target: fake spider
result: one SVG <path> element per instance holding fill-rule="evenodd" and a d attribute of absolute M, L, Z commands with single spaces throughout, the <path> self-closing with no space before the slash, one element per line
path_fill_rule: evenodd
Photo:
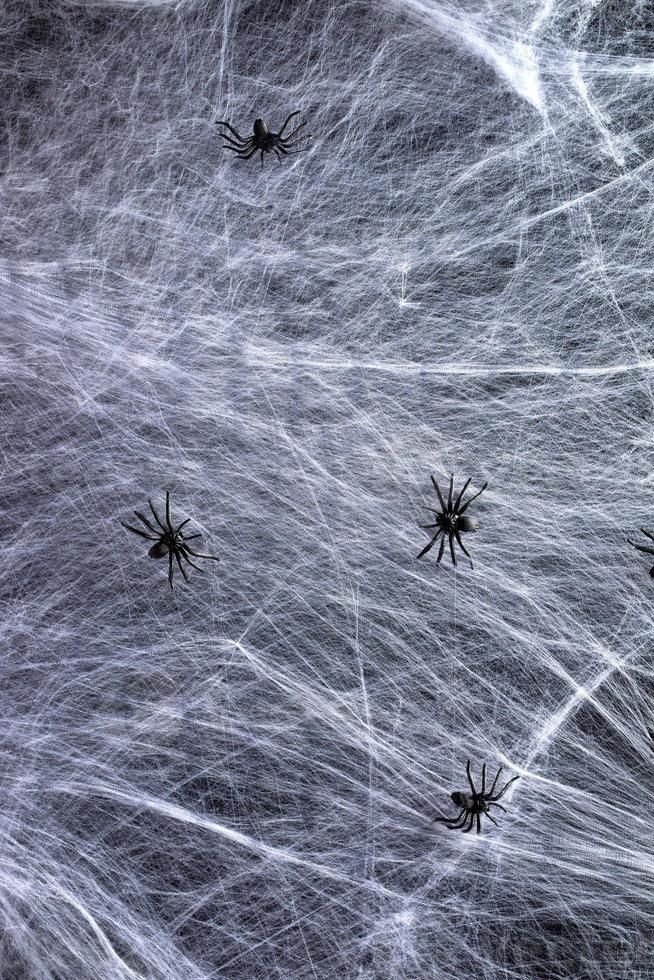
<path fill-rule="evenodd" d="M 438 529 L 432 538 L 416 558 L 421 559 L 441 537 L 441 542 L 437 562 L 440 563 L 443 556 L 446 540 L 449 539 L 450 554 L 453 565 L 457 564 L 454 546 L 455 540 L 466 555 L 471 558 L 461 538 L 461 532 L 466 532 L 476 531 L 479 527 L 479 521 L 464 514 L 470 505 L 486 488 L 488 484 L 484 483 L 482 489 L 461 505 L 463 496 L 471 481 L 471 477 L 466 481 L 453 504 L 453 495 L 454 477 L 452 473 L 450 481 L 447 503 L 445 502 L 438 484 L 432 474 L 431 479 L 439 499 L 441 510 L 426 508 L 436 515 L 434 524 L 419 526 L 424 529 Z"/>
<path fill-rule="evenodd" d="M 654 555 L 654 547 L 645 545 L 641 545 L 627 538 L 627 542 L 633 546 L 638 550 L 645 553 Z M 654 535 L 651 531 L 641 528 L 642 533 L 651 541 L 654 542 Z M 650 570 L 650 576 L 654 578 L 654 565 Z"/>
<path fill-rule="evenodd" d="M 158 528 L 153 525 L 142 513 L 135 511 L 135 515 L 151 533 L 147 533 L 140 529 L 120 521 L 123 527 L 140 536 L 155 543 L 149 550 L 148 555 L 152 558 L 159 558 L 168 555 L 169 570 L 168 575 L 169 584 L 173 589 L 173 558 L 175 558 L 185 581 L 189 580 L 186 570 L 182 564 L 182 560 L 186 561 L 190 566 L 201 572 L 205 571 L 195 564 L 190 557 L 214 560 L 219 561 L 217 557 L 195 552 L 186 542 L 203 536 L 199 533 L 186 536 L 181 529 L 192 520 L 187 518 L 174 528 L 172 522 L 170 494 L 167 490 L 166 495 L 166 524 L 162 522 L 150 499 L 148 503 Z"/>
<path fill-rule="evenodd" d="M 271 132 L 261 118 L 254 120 L 253 133 L 250 137 L 244 138 L 226 121 L 217 121 L 217 125 L 225 126 L 233 135 L 235 139 L 224 133 L 221 134 L 226 141 L 223 147 L 235 152 L 240 159 L 246 160 L 252 157 L 257 151 L 261 150 L 261 167 L 264 163 L 264 153 L 274 151 L 281 163 L 282 158 L 280 154 L 291 155 L 305 151 L 306 147 L 294 151 L 294 147 L 304 140 L 310 138 L 312 134 L 306 134 L 293 143 L 289 142 L 307 123 L 303 122 L 284 138 L 283 134 L 290 120 L 295 116 L 300 115 L 298 110 L 289 115 L 278 133 Z"/>
<path fill-rule="evenodd" d="M 467 778 L 471 789 L 471 794 L 456 791 L 451 794 L 451 798 L 454 804 L 462 809 L 456 817 L 439 817 L 433 818 L 432 822 L 444 822 L 451 829 L 461 829 L 465 833 L 470 832 L 475 822 L 477 834 L 481 832 L 481 814 L 487 816 L 497 827 L 498 825 L 489 811 L 490 806 L 495 806 L 506 812 L 506 809 L 497 802 L 502 798 L 511 784 L 521 777 L 516 776 L 509 780 L 498 794 L 494 795 L 496 785 L 503 767 L 499 768 L 489 792 L 485 791 L 487 766 L 483 763 L 481 790 L 477 792 L 472 777 L 470 768 L 471 764 L 468 759 L 466 767 Z"/>

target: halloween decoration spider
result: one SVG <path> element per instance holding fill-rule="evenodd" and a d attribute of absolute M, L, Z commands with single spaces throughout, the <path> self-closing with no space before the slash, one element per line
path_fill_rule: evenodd
<path fill-rule="evenodd" d="M 469 759 L 466 766 L 467 777 L 471 790 L 471 795 L 463 792 L 452 792 L 451 797 L 454 804 L 462 809 L 456 817 L 439 817 L 433 818 L 432 822 L 443 822 L 451 829 L 461 829 L 465 833 L 469 832 L 476 820 L 476 832 L 481 833 L 481 814 L 487 816 L 497 827 L 498 825 L 489 811 L 490 806 L 495 806 L 506 812 L 505 808 L 497 802 L 502 798 L 511 784 L 521 777 L 516 776 L 507 782 L 504 787 L 497 795 L 493 795 L 501 772 L 503 767 L 499 768 L 489 792 L 485 791 L 487 766 L 483 763 L 481 790 L 477 792 L 471 774 Z"/>
<path fill-rule="evenodd" d="M 222 146 L 236 153 L 239 159 L 247 160 L 253 156 L 257 151 L 261 151 L 261 167 L 264 163 L 264 153 L 274 151 L 281 163 L 282 158 L 280 154 L 287 155 L 303 152 L 308 147 L 303 147 L 298 150 L 293 150 L 303 140 L 311 138 L 311 134 L 306 134 L 294 142 L 290 142 L 307 123 L 302 121 L 286 138 L 282 136 L 290 120 L 295 116 L 300 115 L 298 110 L 289 115 L 278 133 L 270 132 L 263 120 L 259 118 L 255 120 L 253 127 L 253 134 L 247 138 L 242 137 L 227 121 L 217 121 L 217 125 L 225 126 L 233 135 L 235 139 L 225 133 L 221 134 L 227 142 Z"/>
<path fill-rule="evenodd" d="M 185 580 L 189 580 L 186 570 L 182 564 L 182 559 L 198 571 L 205 571 L 192 561 L 190 557 L 214 560 L 219 561 L 217 557 L 195 552 L 186 542 L 202 536 L 198 533 L 186 536 L 181 529 L 192 520 L 187 518 L 174 528 L 172 522 L 170 498 L 170 493 L 166 491 L 166 524 L 162 522 L 152 502 L 147 500 L 158 528 L 153 525 L 148 518 L 139 512 L 135 511 L 135 515 L 151 533 L 147 533 L 140 529 L 127 524 L 121 521 L 122 526 L 140 536 L 155 543 L 148 552 L 149 557 L 158 558 L 168 555 L 169 570 L 168 575 L 169 585 L 173 588 L 173 559 L 174 557 Z"/>
<path fill-rule="evenodd" d="M 627 538 L 627 542 L 633 546 L 638 550 L 645 553 L 654 555 L 654 547 L 645 545 L 641 545 Z M 654 533 L 643 528 L 641 528 L 642 533 L 651 541 L 654 542 Z M 650 570 L 650 576 L 654 578 L 654 565 Z"/>
<path fill-rule="evenodd" d="M 428 525 L 419 525 L 424 529 L 438 529 L 430 541 L 416 558 L 421 559 L 441 537 L 441 542 L 437 562 L 440 563 L 443 556 L 446 540 L 449 539 L 450 554 L 453 565 L 457 564 L 454 545 L 455 540 L 466 555 L 471 558 L 461 538 L 461 532 L 477 531 L 480 522 L 464 514 L 470 505 L 486 488 L 488 484 L 484 483 L 480 491 L 471 497 L 461 505 L 464 494 L 471 482 L 470 478 L 466 481 L 453 504 L 453 495 L 454 477 L 452 473 L 451 477 L 447 502 L 446 504 L 438 484 L 432 474 L 431 479 L 439 499 L 441 510 L 426 508 L 436 514 L 435 523 Z"/>

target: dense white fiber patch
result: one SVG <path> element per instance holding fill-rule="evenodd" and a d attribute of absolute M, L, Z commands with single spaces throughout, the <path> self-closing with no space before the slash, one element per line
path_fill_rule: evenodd
<path fill-rule="evenodd" d="M 0 16 L 2 245 L 0 249 L 2 794 L 0 805 L 0 974 L 4 980 L 451 980 L 535 978 L 621 980 L 654 976 L 654 741 L 652 559 L 626 544 L 654 525 L 653 340 L 654 22 L 647 2 L 356 0 L 189 0 L 179 5 L 6 0 Z M 197 549 L 221 557 L 169 590 L 166 561 L 147 558 L 148 544 L 120 527 L 151 499 L 161 508 L 170 489 L 175 519 L 204 534 Z M 429 473 L 446 482 L 486 489 L 471 510 L 482 526 L 465 538 L 474 562 L 417 558 L 435 496 Z M 456 810 L 448 794 L 465 788 L 465 760 L 519 777 L 479 837 L 429 822 Z M 274 130 L 297 108 L 313 136 L 306 154 L 244 162 L 222 148 L 217 119 L 248 135 L 258 115 Z"/>

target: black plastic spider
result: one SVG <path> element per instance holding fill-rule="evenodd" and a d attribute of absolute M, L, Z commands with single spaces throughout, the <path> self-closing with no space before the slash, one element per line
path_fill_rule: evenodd
<path fill-rule="evenodd" d="M 497 802 L 506 792 L 510 785 L 520 778 L 519 776 L 513 777 L 495 797 L 493 793 L 503 767 L 499 768 L 489 792 L 485 793 L 486 774 L 487 764 L 483 763 L 481 791 L 477 793 L 470 770 L 471 762 L 467 760 L 466 771 L 472 794 L 460 792 L 452 792 L 451 797 L 454 804 L 462 809 L 456 817 L 435 817 L 432 822 L 445 822 L 449 829 L 461 829 L 465 834 L 471 830 L 475 821 L 477 833 L 481 833 L 481 814 L 485 815 L 498 827 L 497 823 L 489 812 L 490 806 L 496 806 L 505 812 L 505 808 Z"/>
<path fill-rule="evenodd" d="M 645 553 L 654 555 L 654 547 L 650 546 L 641 545 L 628 539 L 626 541 L 638 550 Z M 651 541 L 654 542 L 654 534 L 646 529 L 641 528 L 642 533 Z M 654 578 L 654 565 L 650 570 L 650 576 Z"/>
<path fill-rule="evenodd" d="M 438 496 L 441 507 L 440 511 L 430 508 L 426 508 L 436 514 L 436 523 L 429 525 L 419 525 L 425 529 L 438 528 L 436 534 L 416 558 L 422 558 L 442 536 L 437 562 L 440 563 L 444 553 L 445 543 L 448 537 L 452 563 L 457 564 L 454 546 L 455 539 L 466 556 L 471 557 L 461 539 L 460 533 L 475 531 L 479 528 L 479 522 L 475 519 L 464 515 L 470 505 L 487 487 L 487 483 L 461 506 L 462 498 L 470 483 L 470 478 L 466 481 L 453 504 L 453 497 L 454 475 L 451 475 L 447 504 L 444 500 L 438 484 L 432 474 L 431 479 Z"/>
<path fill-rule="evenodd" d="M 157 542 L 149 550 L 148 555 L 153 558 L 159 558 L 168 555 L 169 563 L 169 569 L 168 578 L 171 589 L 173 586 L 173 559 L 174 557 L 185 580 L 189 580 L 185 569 L 182 564 L 182 558 L 192 567 L 199 571 L 204 571 L 192 561 L 190 556 L 219 561 L 217 557 L 195 552 L 186 542 L 201 537 L 200 533 L 185 536 L 181 529 L 190 522 L 191 518 L 187 518 L 174 528 L 172 522 L 170 494 L 167 490 L 166 495 L 166 525 L 163 524 L 150 499 L 148 503 L 157 524 L 161 530 L 159 530 L 140 512 L 134 512 L 137 517 L 151 533 L 146 533 L 140 529 L 127 524 L 121 521 L 122 526 L 145 539 Z"/>
<path fill-rule="evenodd" d="M 277 134 L 270 131 L 262 119 L 256 119 L 253 126 L 253 134 L 247 138 L 242 137 L 227 121 L 217 121 L 217 125 L 225 126 L 236 138 L 236 140 L 225 134 L 221 134 L 228 142 L 222 146 L 231 150 L 237 154 L 240 159 L 246 160 L 250 158 L 259 150 L 261 151 L 261 164 L 263 168 L 264 153 L 274 151 L 281 163 L 280 153 L 284 155 L 291 155 L 305 151 L 306 147 L 294 151 L 293 148 L 305 139 L 311 138 L 311 134 L 306 134 L 294 143 L 289 142 L 307 123 L 303 122 L 285 138 L 283 138 L 284 131 L 290 120 L 295 116 L 300 115 L 299 110 L 290 114 Z"/>

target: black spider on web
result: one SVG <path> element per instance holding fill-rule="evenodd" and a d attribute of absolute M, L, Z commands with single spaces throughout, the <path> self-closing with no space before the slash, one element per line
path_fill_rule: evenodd
<path fill-rule="evenodd" d="M 627 542 L 639 551 L 650 555 L 654 555 L 654 547 L 652 544 L 646 545 L 640 544 L 627 538 Z M 648 538 L 650 542 L 654 542 L 654 533 L 643 528 L 641 528 L 641 532 Z M 650 570 L 650 576 L 654 578 L 654 565 Z"/>
<path fill-rule="evenodd" d="M 120 521 L 122 526 L 141 537 L 154 542 L 148 553 L 150 558 L 160 558 L 168 555 L 169 570 L 168 575 L 169 585 L 173 588 L 173 559 L 175 559 L 185 581 L 189 580 L 182 561 L 201 572 L 205 571 L 194 563 L 192 557 L 218 561 L 219 558 L 194 551 L 188 543 L 191 540 L 201 537 L 200 533 L 185 535 L 182 529 L 190 522 L 191 518 L 186 518 L 175 528 L 172 523 L 170 494 L 167 490 L 166 497 L 165 524 L 160 518 L 151 500 L 148 501 L 156 526 L 142 513 L 134 511 L 135 515 L 147 529 L 147 532 Z"/>
<path fill-rule="evenodd" d="M 481 495 L 489 484 L 485 483 L 480 490 L 463 503 L 463 497 L 471 481 L 471 477 L 465 482 L 455 501 L 453 501 L 454 475 L 451 474 L 447 503 L 444 499 L 439 486 L 432 474 L 431 479 L 440 503 L 440 511 L 433 508 L 426 508 L 436 514 L 435 523 L 427 525 L 419 525 L 424 529 L 437 529 L 433 537 L 417 556 L 418 560 L 427 554 L 437 541 L 441 538 L 437 562 L 440 563 L 443 556 L 445 545 L 448 540 L 453 565 L 457 565 L 454 543 L 456 542 L 464 553 L 471 558 L 461 538 L 461 533 L 476 531 L 479 527 L 479 522 L 465 513 L 471 503 Z"/>
<path fill-rule="evenodd" d="M 451 817 L 434 817 L 432 822 L 444 822 L 449 829 L 461 830 L 465 833 L 469 833 L 476 822 L 476 832 L 481 833 L 481 815 L 488 817 L 493 823 L 498 825 L 490 812 L 490 807 L 497 807 L 505 812 L 505 808 L 498 802 L 504 795 L 509 788 L 520 776 L 516 776 L 509 780 L 499 792 L 495 794 L 497 783 L 502 771 L 502 767 L 497 771 L 490 790 L 486 791 L 486 781 L 487 767 L 485 762 L 482 767 L 482 778 L 480 791 L 476 789 L 471 772 L 471 764 L 469 759 L 466 765 L 466 772 L 471 794 L 455 790 L 451 795 L 452 802 L 461 809 L 459 814 Z"/>
<path fill-rule="evenodd" d="M 222 146 L 236 153 L 239 159 L 248 160 L 258 151 L 261 151 L 261 167 L 264 162 L 264 153 L 274 152 L 281 163 L 282 155 L 293 155 L 305 151 L 307 147 L 295 148 L 305 140 L 311 138 L 311 134 L 307 134 L 292 142 L 297 133 L 307 124 L 303 121 L 285 138 L 283 134 L 290 120 L 301 113 L 294 111 L 288 116 L 279 132 L 271 132 L 264 121 L 258 117 L 254 122 L 252 136 L 244 137 L 229 123 L 225 121 L 217 121 L 217 125 L 225 126 L 233 134 L 233 138 L 223 132 L 222 136 L 227 142 Z"/>

